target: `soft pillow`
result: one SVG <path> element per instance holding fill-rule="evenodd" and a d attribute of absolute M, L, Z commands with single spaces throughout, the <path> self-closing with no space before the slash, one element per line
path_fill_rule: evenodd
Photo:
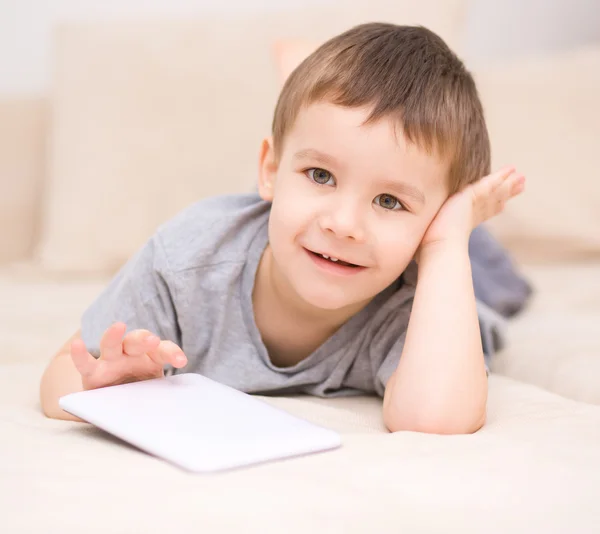
<path fill-rule="evenodd" d="M 249 190 L 255 180 L 257 156 L 262 135 L 269 130 L 269 117 L 276 95 L 275 81 L 267 59 L 260 60 L 261 41 L 247 38 L 251 28 L 238 21 L 229 25 L 202 23 L 121 23 L 75 24 L 62 27 L 56 36 L 56 67 L 54 77 L 54 113 L 48 193 L 39 256 L 44 267 L 51 270 L 114 272 L 146 241 L 159 225 L 184 207 L 205 196 Z M 249 59 L 239 61 L 242 49 Z"/>
<path fill-rule="evenodd" d="M 6 97 L 0 100 L 0 186 L 2 193 L 0 197 L 0 263 L 5 263 L 28 259 L 38 235 L 44 170 L 47 109 L 47 100 L 40 98 L 28 98 Z"/>
<path fill-rule="evenodd" d="M 494 168 L 507 164 L 515 164 L 527 177 L 526 192 L 508 204 L 503 215 L 490 221 L 490 229 L 522 260 L 553 260 L 600 254 L 600 183 L 597 160 L 600 147 L 600 45 L 540 58 L 526 58 L 487 68 L 475 74 L 485 110 L 492 143 Z"/>

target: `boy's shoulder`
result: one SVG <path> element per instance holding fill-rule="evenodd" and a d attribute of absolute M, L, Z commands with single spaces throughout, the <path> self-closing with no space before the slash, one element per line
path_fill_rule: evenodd
<path fill-rule="evenodd" d="M 164 252 L 169 270 L 179 271 L 227 262 L 245 261 L 248 249 L 259 232 L 265 231 L 271 204 L 261 199 L 257 193 L 244 193 L 214 196 L 197 201 L 178 213 L 159 227 L 154 236 Z"/>

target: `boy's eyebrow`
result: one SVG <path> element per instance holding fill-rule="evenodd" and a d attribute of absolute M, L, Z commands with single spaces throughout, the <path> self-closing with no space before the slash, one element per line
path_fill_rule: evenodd
<path fill-rule="evenodd" d="M 307 159 L 311 159 L 319 162 L 326 166 L 330 166 L 334 167 L 339 166 L 339 162 L 336 158 L 332 156 L 315 149 L 304 149 L 297 152 L 293 157 L 298 160 Z"/>
<path fill-rule="evenodd" d="M 419 189 L 410 184 L 387 179 L 377 183 L 383 189 L 387 189 L 400 195 L 406 195 L 411 197 L 420 203 L 425 205 L 425 196 Z M 299 160 L 306 159 L 311 159 L 320 163 L 326 166 L 339 167 L 340 165 L 337 159 L 332 156 L 314 149 L 305 149 L 297 152 L 292 158 Z"/>

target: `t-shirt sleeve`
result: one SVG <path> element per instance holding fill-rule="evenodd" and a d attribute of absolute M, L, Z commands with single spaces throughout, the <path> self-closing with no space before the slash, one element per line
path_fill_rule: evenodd
<path fill-rule="evenodd" d="M 170 277 L 165 253 L 156 234 L 128 261 L 84 313 L 81 320 L 81 334 L 88 351 L 96 357 L 99 357 L 99 346 L 102 335 L 109 326 L 116 322 L 124 322 L 127 326 L 127 332 L 138 329 L 146 329 L 163 339 L 172 341 L 180 345 L 180 335 L 173 292 L 169 282 Z"/>

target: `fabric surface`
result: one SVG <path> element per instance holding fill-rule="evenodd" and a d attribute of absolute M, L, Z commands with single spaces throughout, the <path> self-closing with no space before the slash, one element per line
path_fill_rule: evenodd
<path fill-rule="evenodd" d="M 513 163 L 527 178 L 525 193 L 508 203 L 504 213 L 488 222 L 490 230 L 523 261 L 560 260 L 588 256 L 600 257 L 600 184 L 597 167 L 597 155 L 600 138 L 600 109 L 597 96 L 600 92 L 600 47 L 595 45 L 541 57 L 527 57 L 483 68 L 474 73 L 484 107 L 492 144 L 493 168 Z"/>
<path fill-rule="evenodd" d="M 42 190 L 45 167 L 45 159 L 47 124 L 47 100 L 39 98 L 13 97 L 2 97 L 0 103 L 0 264 L 24 259 L 30 257 L 38 237 L 41 216 Z"/>
<path fill-rule="evenodd" d="M 578 403 L 499 376 L 491 375 L 487 423 L 479 433 L 466 436 L 438 436 L 406 432 L 388 434 L 381 420 L 381 400 L 371 397 L 324 399 L 305 397 L 276 397 L 263 400 L 313 422 L 341 432 L 343 444 L 338 450 L 215 475 L 192 475 L 144 453 L 87 424 L 45 419 L 39 409 L 37 398 L 42 365 L 36 364 L 0 365 L 0 496 L 3 532 L 42 532 L 46 534 L 160 532 L 260 533 L 469 532 L 504 533 L 509 532 L 594 533 L 600 525 L 597 491 L 600 481 L 600 407 Z"/>
<path fill-rule="evenodd" d="M 532 283 L 534 294 L 523 313 L 510 320 L 506 333 L 506 344 L 504 349 L 498 353 L 492 362 L 492 370 L 515 379 L 534 384 L 570 398 L 600 405 L 600 263 L 589 262 L 580 264 L 548 265 L 531 266 L 525 269 L 525 273 Z"/>
<path fill-rule="evenodd" d="M 416 285 L 417 266 L 412 262 L 401 278 L 401 284 L 395 283 L 376 296 L 370 303 L 304 360 L 290 367 L 278 367 L 271 362 L 255 321 L 252 296 L 258 264 L 268 241 L 268 219 L 271 204 L 252 194 L 213 197 L 193 204 L 161 227 L 142 249 L 130 260 L 83 315 L 81 324 L 82 338 L 91 353 L 98 356 L 100 341 L 105 330 L 116 321 L 124 322 L 129 330 L 146 329 L 179 345 L 188 357 L 189 364 L 173 372 L 196 372 L 240 390 L 252 393 L 306 393 L 322 396 L 334 396 L 370 392 L 383 396 L 386 383 L 397 366 L 403 347 Z M 480 306 L 480 321 L 484 350 L 489 357 L 499 348 L 504 325 L 501 317 L 492 309 Z M 475 249 L 479 258 L 485 258 L 490 244 L 482 241 Z M 487 272 L 481 271 L 476 274 L 478 285 L 486 287 Z"/>
<path fill-rule="evenodd" d="M 423 23 L 442 34 L 449 42 L 458 43 L 466 0 L 385 1 L 379 0 L 336 1 L 327 6 L 280 10 L 259 15 L 235 13 L 207 14 L 196 20 L 81 23 L 64 24 L 57 30 L 54 43 L 53 116 L 50 134 L 50 153 L 41 236 L 37 257 L 46 268 L 66 272 L 115 272 L 147 239 L 159 225 L 194 200 L 216 194 L 249 191 L 256 180 L 257 158 L 261 140 L 269 134 L 279 86 L 271 58 L 271 43 L 286 36 L 325 40 L 357 23 L 378 19 L 402 23 Z"/>

